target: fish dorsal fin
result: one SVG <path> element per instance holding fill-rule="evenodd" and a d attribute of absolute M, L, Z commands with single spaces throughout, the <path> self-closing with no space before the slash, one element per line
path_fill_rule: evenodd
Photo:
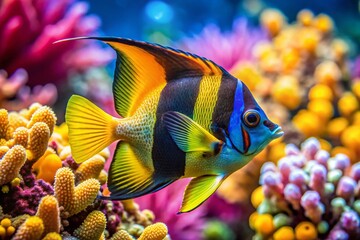
<path fill-rule="evenodd" d="M 221 184 L 225 178 L 224 175 L 207 175 L 198 177 L 192 179 L 186 188 L 183 199 L 182 205 L 179 213 L 189 212 L 193 210 L 199 206 L 211 196 L 218 188 Z"/>
<path fill-rule="evenodd" d="M 98 37 L 89 37 L 86 39 L 95 39 L 100 40 L 110 45 L 117 52 L 117 59 L 114 77 L 113 88 L 116 111 L 123 117 L 131 116 L 143 101 L 149 92 L 166 83 L 180 78 L 207 75 L 221 75 L 225 70 L 211 61 L 206 59 L 183 51 L 165 47 L 160 45 L 120 38 Z"/>
<path fill-rule="evenodd" d="M 206 153 L 210 156 L 211 155 L 215 155 L 219 153 L 223 145 L 223 142 L 219 140 L 211 134 L 200 125 L 182 113 L 173 111 L 170 111 L 163 114 L 162 120 L 171 136 L 174 141 L 181 150 L 185 152 L 189 152 L 200 151 Z"/>
<path fill-rule="evenodd" d="M 117 200 L 129 199 L 137 197 L 160 190 L 176 180 L 177 179 L 157 179 L 154 177 L 153 170 L 144 166 L 140 159 L 136 155 L 132 146 L 128 143 L 120 141 L 117 145 L 109 171 L 108 187 L 111 193 L 110 199 Z"/>

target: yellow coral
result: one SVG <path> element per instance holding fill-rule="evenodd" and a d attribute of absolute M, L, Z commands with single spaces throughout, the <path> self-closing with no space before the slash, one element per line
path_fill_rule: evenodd
<path fill-rule="evenodd" d="M 276 9 L 266 9 L 261 13 L 260 20 L 262 26 L 273 36 L 277 34 L 282 28 L 286 23 L 284 15 L 278 10 Z"/>
<path fill-rule="evenodd" d="M 42 156 L 46 150 L 48 145 L 48 141 L 50 136 L 50 132 L 49 128 L 47 124 L 43 122 L 36 122 L 31 128 L 29 132 L 29 141 L 27 151 L 27 157 L 29 161 L 33 161 L 36 160 Z"/>
<path fill-rule="evenodd" d="M 333 116 L 334 112 L 332 103 L 329 101 L 328 100 L 316 99 L 317 100 L 313 100 L 309 101 L 307 106 L 308 110 L 309 110 L 319 116 L 323 122 L 326 122 Z"/>
<path fill-rule="evenodd" d="M 26 119 L 18 113 L 16 112 L 11 112 L 8 114 L 9 124 L 9 125 L 16 129 L 20 127 L 26 127 L 28 122 L 27 119 Z"/>
<path fill-rule="evenodd" d="M 97 154 L 91 158 L 82 163 L 78 168 L 75 173 L 76 181 L 79 182 L 92 178 L 98 178 L 101 171 L 104 167 L 105 163 L 105 159 L 101 156 Z"/>
<path fill-rule="evenodd" d="M 21 145 L 26 148 L 28 143 L 28 138 L 29 136 L 28 129 L 24 127 L 19 127 L 14 131 L 13 135 L 14 143 L 15 144 Z"/>
<path fill-rule="evenodd" d="M 94 201 L 100 189 L 100 184 L 98 180 L 94 179 L 89 179 L 81 183 L 75 187 L 75 178 L 73 172 L 68 168 L 61 168 L 56 172 L 54 187 L 55 191 L 55 195 L 58 200 L 60 206 L 63 206 L 65 210 L 69 213 L 69 216 L 73 215 L 80 212 L 84 209 Z"/>
<path fill-rule="evenodd" d="M 48 148 L 42 157 L 38 159 L 32 167 L 33 170 L 36 174 L 37 179 L 42 179 L 50 183 L 54 183 L 54 178 L 57 170 L 62 167 L 62 162 L 59 156 L 50 148 Z"/>
<path fill-rule="evenodd" d="M 302 222 L 298 224 L 295 229 L 295 236 L 297 240 L 313 240 L 317 239 L 317 231 L 314 225 L 310 222 Z"/>
<path fill-rule="evenodd" d="M 6 133 L 9 122 L 8 119 L 8 113 L 6 109 L 0 109 L 0 139 L 6 137 Z"/>
<path fill-rule="evenodd" d="M 313 14 L 310 10 L 304 9 L 305 10 L 301 10 L 297 15 L 297 21 L 303 25 L 306 26 L 310 26 L 312 23 L 314 15 Z"/>
<path fill-rule="evenodd" d="M 102 185 L 106 183 L 108 178 L 108 174 L 103 168 L 100 173 L 98 179 L 100 183 L 100 185 Z"/>
<path fill-rule="evenodd" d="M 300 53 L 294 48 L 287 48 L 282 50 L 280 57 L 282 64 L 282 68 L 283 72 L 288 73 L 292 71 L 298 67 L 300 62 Z"/>
<path fill-rule="evenodd" d="M 0 158 L 1 158 L 8 152 L 9 148 L 8 146 L 0 146 Z"/>
<path fill-rule="evenodd" d="M 328 86 L 333 88 L 335 83 L 340 80 L 342 74 L 340 69 L 338 65 L 332 61 L 327 60 L 320 63 L 316 68 L 314 74 L 314 76 L 318 83 L 328 85 Z"/>
<path fill-rule="evenodd" d="M 300 29 L 296 35 L 296 37 L 299 39 L 293 39 L 294 41 L 298 41 L 298 47 L 302 50 L 313 54 L 316 50 L 320 40 L 320 36 L 318 32 L 314 29 L 310 28 L 302 28 L 304 29 Z"/>
<path fill-rule="evenodd" d="M 145 228 L 143 232 L 138 239 L 139 240 L 163 240 L 166 236 L 168 234 L 168 230 L 166 225 L 163 223 L 159 223 L 161 222 L 153 224 Z"/>
<path fill-rule="evenodd" d="M 311 88 L 309 92 L 309 99 L 312 100 L 319 99 L 323 100 L 332 101 L 333 99 L 333 94 L 331 88 L 326 85 L 322 84 L 317 84 Z"/>
<path fill-rule="evenodd" d="M 273 234 L 273 240 L 295 240 L 295 234 L 293 228 L 289 226 L 285 226 L 280 228 Z"/>
<path fill-rule="evenodd" d="M 11 181 L 16 177 L 18 176 L 21 167 L 22 167 L 26 160 L 26 153 L 25 149 L 21 146 L 19 145 L 15 145 L 17 146 L 12 147 L 4 156 L 0 162 L 0 186 L 7 183 Z"/>
<path fill-rule="evenodd" d="M 273 223 L 273 219 L 272 215 L 268 214 L 259 214 L 256 218 L 254 225 L 255 230 L 262 235 L 269 235 L 273 232 L 275 228 Z"/>
<path fill-rule="evenodd" d="M 355 78 L 357 79 L 354 79 L 354 83 L 352 87 L 352 91 L 359 100 L 360 98 L 360 80 L 359 78 Z"/>
<path fill-rule="evenodd" d="M 42 240 L 60 240 L 62 239 L 61 235 L 55 232 L 52 232 L 47 234 L 46 235 L 43 239 L 42 237 Z"/>
<path fill-rule="evenodd" d="M 40 217 L 43 221 L 44 226 L 44 230 L 43 235 L 45 235 L 52 232 L 59 233 L 60 229 L 60 218 L 58 202 L 56 198 L 54 196 L 48 195 L 49 196 L 44 196 L 41 200 L 39 204 L 36 216 Z"/>
<path fill-rule="evenodd" d="M 50 108 L 46 106 L 41 106 L 43 107 L 38 108 L 33 114 L 27 126 L 29 128 L 30 128 L 36 124 L 38 122 L 43 122 L 47 124 L 50 131 L 50 135 L 52 134 L 56 121 L 56 117 L 54 113 Z"/>
<path fill-rule="evenodd" d="M 99 239 L 103 233 L 105 229 L 106 223 L 106 218 L 104 214 L 100 211 L 95 210 L 90 213 L 86 218 L 79 228 L 77 228 L 74 232 L 74 236 L 79 238 L 83 240 L 90 240 Z"/>
<path fill-rule="evenodd" d="M 293 118 L 293 122 L 296 127 L 305 135 L 305 137 L 315 136 L 319 136 L 324 130 L 324 124 L 321 120 L 315 113 L 305 110 L 300 110 Z"/>
<path fill-rule="evenodd" d="M 251 202 L 254 208 L 257 208 L 264 199 L 264 195 L 263 191 L 262 186 L 257 187 L 252 193 L 251 196 Z"/>
<path fill-rule="evenodd" d="M 315 19 L 314 21 L 314 25 L 317 29 L 323 33 L 328 33 L 333 30 L 333 25 L 334 25 L 332 20 L 328 15 L 324 14 L 319 14 Z"/>
<path fill-rule="evenodd" d="M 42 107 L 43 106 L 39 103 L 34 103 L 28 108 L 30 109 L 25 109 L 21 111 L 20 110 L 20 115 L 21 115 L 28 120 L 30 120 L 32 116 L 38 109 Z"/>
<path fill-rule="evenodd" d="M 335 139 L 339 139 L 341 135 L 342 132 L 348 127 L 349 123 L 347 119 L 343 117 L 339 117 L 331 120 L 329 122 L 326 129 L 327 129 L 327 134 L 331 137 Z"/>
<path fill-rule="evenodd" d="M 115 234 L 114 233 L 110 239 L 111 240 L 133 240 L 133 239 L 129 233 L 124 230 L 121 230 L 117 231 Z"/>
<path fill-rule="evenodd" d="M 290 75 L 285 75 L 287 76 L 280 76 L 275 83 L 273 87 L 273 90 L 272 95 L 275 101 L 276 101 L 280 103 L 290 109 L 294 109 L 298 107 L 301 101 L 300 91 L 298 82 L 296 78 L 294 76 Z"/>
<path fill-rule="evenodd" d="M 336 39 L 332 41 L 331 46 L 332 54 L 334 59 L 338 61 L 342 61 L 346 55 L 347 55 L 349 51 L 349 47 L 347 43 L 344 41 L 340 39 Z"/>
<path fill-rule="evenodd" d="M 262 78 L 261 74 L 260 73 L 256 67 L 252 64 L 248 63 L 241 63 L 237 66 L 235 66 L 231 72 L 233 75 L 245 83 L 248 88 L 252 91 L 256 89 L 254 88 L 261 82 Z"/>
<path fill-rule="evenodd" d="M 360 137 L 359 139 L 360 133 L 360 126 L 354 125 L 352 125 L 345 129 L 341 135 L 341 141 L 344 146 L 349 148 L 357 152 L 360 147 Z"/>
<path fill-rule="evenodd" d="M 356 111 L 359 107 L 359 103 L 355 96 L 355 95 L 350 92 L 346 92 L 348 93 L 344 93 L 342 97 L 339 99 L 338 104 L 338 108 L 340 112 L 341 115 L 345 117 L 348 117 Z"/>
<path fill-rule="evenodd" d="M 13 239 L 14 240 L 36 240 L 41 239 L 42 234 L 44 230 L 44 227 L 42 219 L 36 216 L 31 216 L 20 226 Z"/>

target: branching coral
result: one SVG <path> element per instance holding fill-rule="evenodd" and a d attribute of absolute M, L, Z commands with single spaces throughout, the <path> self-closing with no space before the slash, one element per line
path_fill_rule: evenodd
<path fill-rule="evenodd" d="M 102 170 L 103 170 L 105 163 L 105 159 L 101 156 L 97 154 L 91 158 L 82 163 L 79 167 L 75 172 L 75 177 L 77 182 L 82 182 L 88 179 L 93 178 L 98 179 L 101 171 Z"/>
<path fill-rule="evenodd" d="M 100 185 L 97 179 L 89 179 L 81 183 L 75 187 L 75 178 L 73 173 L 70 168 L 61 168 L 56 172 L 54 187 L 55 191 L 55 195 L 59 202 L 59 205 L 64 207 L 65 211 L 71 216 L 83 210 L 90 204 L 94 201 L 100 189 Z"/>
<path fill-rule="evenodd" d="M 101 235 L 102 235 L 105 229 L 106 223 L 106 219 L 104 215 L 101 211 L 92 211 L 86 218 L 79 228 L 77 228 L 74 232 L 74 236 L 84 240 L 100 239 Z"/>
<path fill-rule="evenodd" d="M 161 223 L 155 223 L 145 228 L 144 231 L 139 238 L 139 240 L 163 240 L 166 236 L 168 232 L 167 226 L 165 224 Z"/>
<path fill-rule="evenodd" d="M 41 218 L 34 216 L 27 218 L 27 220 L 20 226 L 15 235 L 13 238 L 15 240 L 36 240 L 41 239 L 44 229 L 43 222 Z"/>
<path fill-rule="evenodd" d="M 25 149 L 21 146 L 20 145 L 16 145 L 6 152 L 6 153 L 0 162 L 0 186 L 5 184 L 11 181 L 16 177 L 18 176 L 21 167 L 22 167 L 26 160 L 26 153 Z"/>
<path fill-rule="evenodd" d="M 37 216 L 43 220 L 44 229 L 43 234 L 44 237 L 47 234 L 52 232 L 59 233 L 60 229 L 60 216 L 58 202 L 56 198 L 53 196 L 49 195 L 44 197 L 40 201 L 36 215 Z"/>

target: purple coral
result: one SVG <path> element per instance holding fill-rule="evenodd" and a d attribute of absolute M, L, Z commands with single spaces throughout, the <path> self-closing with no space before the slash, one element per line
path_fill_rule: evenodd
<path fill-rule="evenodd" d="M 200 34 L 194 38 L 190 38 L 184 39 L 180 45 L 186 50 L 205 57 L 214 61 L 221 66 L 230 71 L 232 69 L 239 63 L 246 61 L 252 61 L 253 57 L 252 50 L 255 44 L 266 39 L 266 34 L 259 29 L 253 29 L 249 27 L 248 22 L 244 19 L 239 19 L 234 22 L 232 31 L 227 33 L 222 33 L 216 25 L 207 25 Z"/>
<path fill-rule="evenodd" d="M 7 77 L 7 73 L 0 69 L 0 106 L 9 110 L 19 110 L 27 107 L 31 105 L 32 103 L 37 102 L 43 105 L 52 105 L 55 101 L 57 97 L 57 92 L 56 88 L 53 84 L 49 83 L 44 86 L 37 85 L 32 89 L 25 85 L 28 80 L 28 76 L 27 72 L 23 69 L 18 69 L 9 77 Z"/>
<path fill-rule="evenodd" d="M 359 225 L 360 221 L 359 212 L 360 214 L 359 188 L 360 164 L 351 165 L 349 158 L 343 154 L 339 154 L 333 157 L 325 150 L 321 150 L 319 141 L 314 138 L 310 138 L 301 145 L 301 152 L 297 151 L 295 146 L 291 145 L 286 148 L 286 156 L 279 160 L 276 167 L 271 166 L 271 171 L 262 171 L 260 178 L 264 196 L 257 208 L 257 214 L 270 214 L 274 219 L 277 214 L 286 214 L 289 218 L 288 226 L 294 227 L 295 232 L 299 231 L 299 224 L 306 222 L 314 227 L 318 239 L 359 239 L 360 233 Z M 265 205 L 274 207 L 267 208 L 263 212 Z M 253 193 L 252 198 L 257 195 Z M 272 190 L 277 188 L 277 192 Z"/>
<path fill-rule="evenodd" d="M 100 48 L 92 42 L 86 41 L 77 41 L 54 45 L 52 44 L 57 40 L 71 37 L 93 35 L 98 27 L 100 22 L 98 18 L 94 16 L 85 16 L 88 8 L 87 4 L 83 2 L 77 2 L 73 0 L 66 0 L 62 1 L 52 0 L 36 1 L 38 0 L 10 0 L 2 2 L 0 10 L 0 69 L 4 69 L 11 76 L 17 69 L 22 68 L 26 70 L 29 76 L 28 82 L 29 86 L 33 87 L 39 84 L 43 84 L 51 81 L 58 84 L 66 77 L 68 72 L 72 70 L 82 70 L 91 66 L 97 66 L 102 65 L 107 62 L 112 55 L 108 50 L 104 50 Z"/>

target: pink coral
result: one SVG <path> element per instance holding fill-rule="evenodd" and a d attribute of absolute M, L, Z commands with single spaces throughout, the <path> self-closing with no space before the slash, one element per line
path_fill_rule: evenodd
<path fill-rule="evenodd" d="M 54 41 L 65 38 L 80 36 L 93 35 L 101 22 L 94 16 L 85 16 L 89 6 L 83 2 L 78 2 L 71 0 L 62 0 L 64 1 L 50 0 L 39 1 L 35 0 L 7 0 L 0 3 L 0 69 L 3 69 L 11 75 L 19 68 L 24 68 L 27 72 L 29 76 L 28 83 L 32 87 L 37 85 L 46 83 L 50 81 L 59 84 L 66 77 L 68 72 L 74 70 L 82 70 L 91 66 L 100 66 L 105 64 L 109 60 L 112 55 L 109 51 L 98 47 L 94 42 L 88 41 L 76 41 L 57 45 L 53 45 Z"/>
<path fill-rule="evenodd" d="M 194 38 L 188 38 L 183 40 L 180 44 L 184 49 L 214 61 L 227 70 L 231 70 L 233 68 L 239 63 L 246 61 L 252 61 L 253 59 L 252 50 L 255 44 L 261 41 L 266 40 L 265 33 L 258 29 L 253 29 L 249 27 L 248 22 L 244 19 L 239 19 L 234 22 L 232 32 L 222 33 L 216 25 L 207 25 L 200 34 Z"/>
<path fill-rule="evenodd" d="M 38 85 L 31 89 L 26 84 L 28 81 L 28 76 L 27 72 L 23 69 L 17 69 L 11 76 L 7 76 L 7 74 L 4 70 L 0 70 L 0 106 L 7 109 L 12 110 L 20 110 L 29 106 L 34 102 L 38 102 L 45 105 L 45 104 L 52 105 L 55 101 L 57 97 L 57 91 L 55 85 L 50 83 L 43 86 Z"/>
<path fill-rule="evenodd" d="M 156 217 L 155 221 L 165 222 L 168 227 L 171 239 L 181 239 L 185 240 L 192 239 L 200 239 L 205 222 L 204 216 L 206 213 L 206 202 L 201 206 L 189 214 L 184 214 L 176 215 L 179 209 L 178 208 L 182 200 L 183 194 L 181 193 L 185 188 L 185 187 L 188 182 L 187 180 L 182 180 L 176 182 L 168 187 L 156 193 L 150 194 L 136 199 L 136 202 L 144 209 L 149 209 L 153 211 Z"/>

